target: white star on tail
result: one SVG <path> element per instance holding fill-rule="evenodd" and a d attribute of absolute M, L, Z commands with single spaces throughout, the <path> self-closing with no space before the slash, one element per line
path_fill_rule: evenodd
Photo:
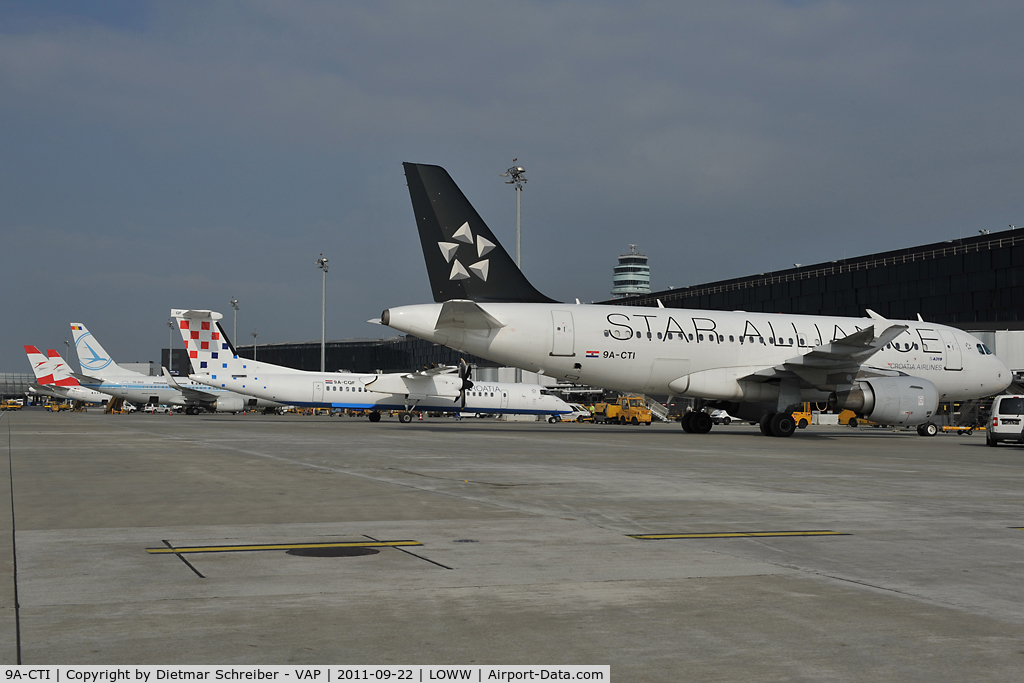
<path fill-rule="evenodd" d="M 489 260 L 485 259 L 469 266 L 469 270 L 476 275 L 482 280 L 486 282 L 489 268 Z"/>
<path fill-rule="evenodd" d="M 467 244 L 472 244 L 474 241 L 468 222 L 465 222 L 452 236 L 453 239 Z"/>
<path fill-rule="evenodd" d="M 449 242 L 439 242 L 438 245 L 446 261 L 450 263 L 459 246 L 457 243 Z"/>
<path fill-rule="evenodd" d="M 449 279 L 455 281 L 469 279 L 470 275 L 465 268 L 459 261 L 458 259 L 455 259 Z"/>

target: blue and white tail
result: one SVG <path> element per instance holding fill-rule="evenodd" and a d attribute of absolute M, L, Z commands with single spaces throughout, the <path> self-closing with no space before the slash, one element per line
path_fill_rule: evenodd
<path fill-rule="evenodd" d="M 138 374 L 122 368 L 116 364 L 95 337 L 80 323 L 70 323 L 82 374 L 102 379 Z"/>

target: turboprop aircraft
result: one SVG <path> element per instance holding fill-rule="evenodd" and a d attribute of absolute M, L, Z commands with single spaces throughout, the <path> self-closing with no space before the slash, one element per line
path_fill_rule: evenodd
<path fill-rule="evenodd" d="M 25 345 L 24 349 L 36 378 L 36 383 L 28 388 L 31 393 L 48 396 L 56 398 L 95 404 L 105 404 L 110 399 L 109 395 L 81 386 L 64 360 L 56 350 L 50 349 L 45 356 L 35 346 Z"/>
<path fill-rule="evenodd" d="M 962 330 L 931 322 L 888 320 L 869 310 L 867 318 L 818 316 L 559 303 L 541 294 L 530 284 L 446 171 L 442 167 L 405 163 L 405 173 L 435 303 L 404 306 L 384 310 L 380 322 L 402 332 L 509 365 L 568 380 L 623 391 L 694 397 L 699 408 L 681 420 L 685 432 L 706 433 L 712 429 L 709 409 L 722 409 L 745 420 L 757 421 L 764 435 L 790 436 L 795 429 L 791 411 L 803 401 L 819 401 L 879 423 L 918 426 L 919 435 L 934 435 L 938 428 L 931 422 L 940 400 L 963 400 L 997 394 L 1011 383 L 1012 373 L 980 340 Z"/>
<path fill-rule="evenodd" d="M 178 320 L 180 332 L 188 350 L 193 373 L 189 378 L 208 386 L 245 392 L 255 396 L 299 406 L 344 408 L 368 410 L 370 422 L 379 422 L 381 410 L 401 410 L 400 422 L 412 422 L 412 408 L 422 411 L 531 414 L 555 416 L 572 412 L 572 408 L 558 397 L 546 394 L 539 384 L 473 383 L 469 367 L 463 362 L 459 368 L 441 368 L 409 373 L 365 374 L 303 371 L 239 357 L 220 324 L 221 313 L 207 310 L 171 309 L 171 316 Z"/>
<path fill-rule="evenodd" d="M 80 323 L 70 323 L 82 372 L 74 376 L 85 386 L 111 396 L 123 398 L 137 404 L 166 405 L 184 406 L 186 414 L 197 414 L 205 410 L 212 412 L 238 412 L 248 409 L 267 409 L 281 407 L 281 403 L 244 395 L 221 388 L 213 388 L 188 380 L 177 381 L 166 377 L 154 377 L 122 368 L 116 364 L 86 327 Z"/>

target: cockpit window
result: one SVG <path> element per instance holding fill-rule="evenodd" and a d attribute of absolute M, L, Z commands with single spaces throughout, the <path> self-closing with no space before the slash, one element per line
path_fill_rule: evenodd
<path fill-rule="evenodd" d="M 1009 397 L 1001 399 L 998 411 L 998 415 L 1020 415 L 1024 414 L 1024 398 L 1014 397 Z"/>
<path fill-rule="evenodd" d="M 987 355 L 993 355 L 993 352 L 984 344 L 982 344 L 982 347 Z"/>

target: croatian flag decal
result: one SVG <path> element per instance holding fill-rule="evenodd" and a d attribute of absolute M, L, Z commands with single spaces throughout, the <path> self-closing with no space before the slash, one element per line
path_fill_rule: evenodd
<path fill-rule="evenodd" d="M 595 358 L 599 357 L 599 351 L 587 351 L 586 353 L 586 357 L 589 358 Z"/>

